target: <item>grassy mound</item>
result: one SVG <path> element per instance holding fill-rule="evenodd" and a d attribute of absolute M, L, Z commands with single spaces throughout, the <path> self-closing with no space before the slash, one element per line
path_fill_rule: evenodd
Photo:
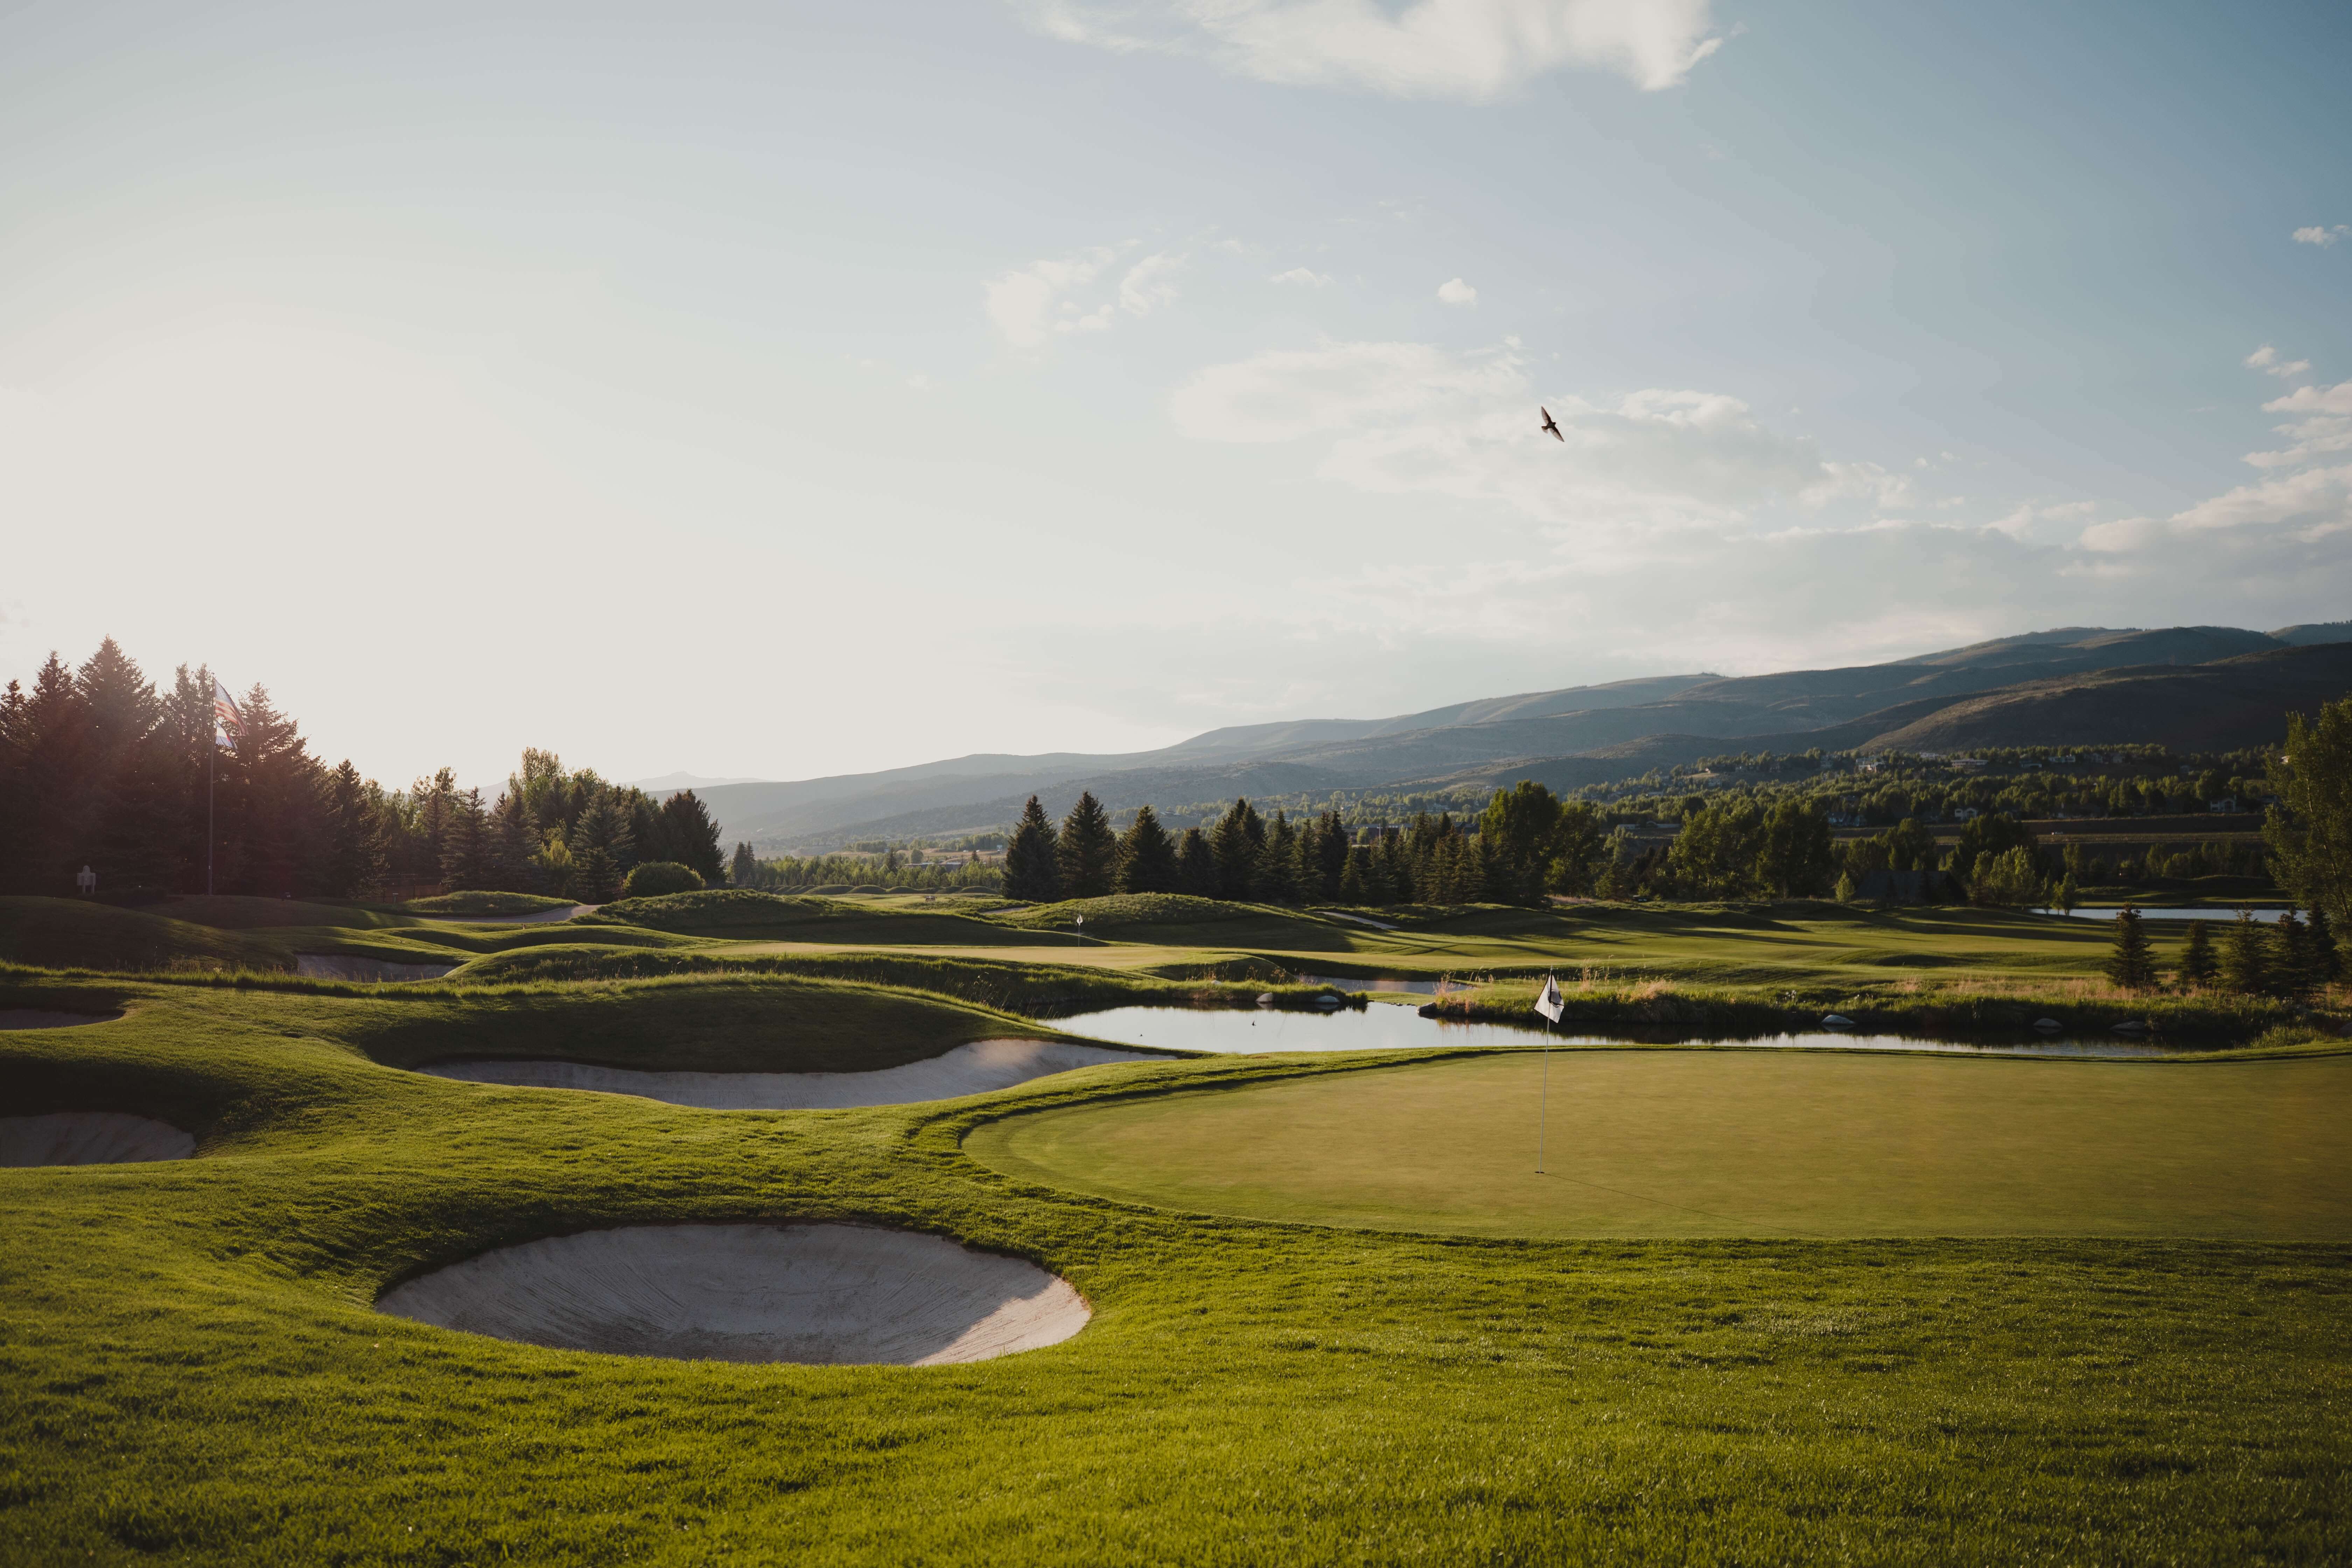
<path fill-rule="evenodd" d="M 0 897 L 0 961 L 46 968 L 79 968 L 130 972 L 178 969 L 288 971 L 293 967 L 291 949 L 275 941 L 152 913 L 79 900 L 23 896 Z"/>
<path fill-rule="evenodd" d="M 1200 898 L 1189 895 L 1155 893 L 1121 895 L 1005 909 L 989 916 L 992 921 L 1015 930 L 1059 932 L 1083 931 L 1083 935 L 1126 942 L 1214 947 L 1258 946 L 1303 951 L 1339 951 L 1351 945 L 1350 932 L 1324 917 L 1294 909 Z"/>
<path fill-rule="evenodd" d="M 525 914 L 573 907 L 575 900 L 524 893 L 480 890 L 464 890 L 435 897 L 410 900 L 400 907 L 410 912 L 432 916 L 499 915 Z"/>
<path fill-rule="evenodd" d="M 646 1070 L 734 1071 L 866 1071 L 927 1059 L 969 1041 L 994 1037 L 1055 1037 L 1055 1031 L 967 1004 L 854 984 L 783 976 L 732 976 L 442 996 L 356 1001 L 343 1009 L 332 1033 L 381 1063 L 404 1067 L 462 1057 L 568 1060 Z"/>
<path fill-rule="evenodd" d="M 681 934 L 737 940 L 766 940 L 817 942 L 946 945 L 1008 945 L 1003 927 L 963 913 L 919 906 L 894 908 L 814 895 L 784 895 L 731 888 L 621 900 L 572 921 L 572 926 L 629 925 Z"/>
<path fill-rule="evenodd" d="M 147 912 L 186 922 L 233 931 L 263 930 L 283 927 L 333 927 L 365 930 L 409 924 L 408 918 L 384 909 L 353 904 L 317 902 L 241 895 L 182 895 L 145 908 Z"/>

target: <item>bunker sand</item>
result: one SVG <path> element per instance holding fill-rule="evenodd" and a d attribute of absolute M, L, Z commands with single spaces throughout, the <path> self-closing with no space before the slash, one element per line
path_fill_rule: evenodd
<path fill-rule="evenodd" d="M 1087 1046 L 1019 1039 L 993 1039 L 967 1043 L 929 1059 L 872 1071 L 794 1073 L 644 1071 L 564 1061 L 469 1059 L 431 1064 L 418 1069 L 443 1078 L 511 1086 L 573 1089 L 634 1095 L 676 1104 L 714 1110 L 781 1110 L 838 1109 L 920 1102 L 994 1091 L 1045 1076 L 1108 1063 L 1155 1059 L 1149 1054 Z"/>
<path fill-rule="evenodd" d="M 536 1240 L 484 1254 L 403 1284 L 380 1298 L 378 1310 L 417 1321 L 552 1348 L 725 1362 L 927 1365 L 972 1362 L 1061 1342 L 1085 1327 L 1091 1310 L 1069 1282 L 1022 1259 L 971 1250 L 938 1237 L 859 1226 L 824 1224 L 802 1226 L 698 1225 L 635 1226 Z"/>
<path fill-rule="evenodd" d="M 186 1159 L 194 1154 L 196 1142 L 193 1135 L 160 1121 L 124 1113 L 100 1111 L 72 1111 L 33 1116 L 0 1118 L 0 1167 L 105 1164 Z"/>

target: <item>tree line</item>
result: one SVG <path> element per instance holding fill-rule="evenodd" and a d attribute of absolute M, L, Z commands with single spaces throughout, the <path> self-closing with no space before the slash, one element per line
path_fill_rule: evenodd
<path fill-rule="evenodd" d="M 0 892 L 71 896 L 86 865 L 110 897 L 205 892 L 318 899 L 405 895 L 431 887 L 550 893 L 599 902 L 617 895 L 636 867 L 676 864 L 704 882 L 724 880 L 717 826 L 689 791 L 658 801 L 585 770 L 567 771 L 552 753 L 530 750 L 494 799 L 458 787 L 446 767 L 402 790 L 362 777 L 349 760 L 328 766 L 258 683 L 238 699 L 239 721 L 216 745 L 214 676 L 207 667 L 179 666 L 161 689 L 109 637 L 77 668 L 53 652 L 26 686 L 13 679 L 0 694 Z"/>
<path fill-rule="evenodd" d="M 2173 977 L 2176 988 L 2302 1000 L 2341 980 L 2345 960 L 2326 909 L 2315 906 L 2304 916 L 2292 907 L 2267 927 L 2242 910 L 2217 942 L 2211 921 L 2191 921 Z M 2137 990 L 2154 988 L 2161 979 L 2139 911 L 2127 907 L 2117 911 L 2106 974 L 2116 985 Z"/>

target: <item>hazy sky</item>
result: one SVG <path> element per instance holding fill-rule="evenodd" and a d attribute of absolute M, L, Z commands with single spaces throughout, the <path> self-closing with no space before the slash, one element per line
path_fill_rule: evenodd
<path fill-rule="evenodd" d="M 116 637 L 155 674 L 197 660 L 271 689 L 323 752 L 394 782 L 444 762 L 488 782 L 528 742 L 622 778 L 671 771 L 788 778 L 990 751 L 1135 749 L 1226 722 L 1382 712 L 1631 674 L 1856 662 L 2051 625 L 2284 624 L 2352 615 L 2352 7 L 2298 4 L 1743 4 L 1737 0 L 1040 0 L 1025 4 L 107 5 L 0 5 L 0 674 Z"/>

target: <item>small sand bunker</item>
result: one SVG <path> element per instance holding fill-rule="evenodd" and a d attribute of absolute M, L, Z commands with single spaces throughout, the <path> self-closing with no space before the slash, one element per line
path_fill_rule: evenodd
<path fill-rule="evenodd" d="M 124 1016 L 121 1010 L 95 1014 L 33 1009 L 0 1009 L 0 1030 L 56 1028 L 89 1025 L 118 1020 Z"/>
<path fill-rule="evenodd" d="M 441 978 L 452 972 L 458 965 L 445 963 L 407 963 L 351 956 L 297 954 L 297 973 L 303 976 L 361 983 L 404 982 Z"/>
<path fill-rule="evenodd" d="M 535 1240 L 484 1254 L 401 1285 L 378 1300 L 379 1310 L 426 1323 L 552 1348 L 727 1362 L 923 1365 L 971 1362 L 1055 1344 L 1078 1332 L 1091 1310 L 1068 1281 L 1021 1259 L 971 1250 L 937 1237 L 861 1226 L 684 1225 L 628 1227 Z"/>
<path fill-rule="evenodd" d="M 434 1076 L 511 1086 L 581 1089 L 639 1096 L 676 1104 L 715 1110 L 787 1110 L 849 1108 L 920 1102 L 992 1091 L 1049 1075 L 1109 1062 L 1150 1059 L 1147 1054 L 1089 1046 L 997 1038 L 961 1045 L 934 1058 L 867 1072 L 745 1073 L 633 1070 L 561 1061 L 467 1059 L 432 1064 L 420 1069 Z"/>
<path fill-rule="evenodd" d="M 194 1136 L 160 1121 L 124 1113 L 99 1111 L 78 1111 L 0 1118 L 0 1167 L 103 1164 L 186 1159 L 194 1155 Z"/>

